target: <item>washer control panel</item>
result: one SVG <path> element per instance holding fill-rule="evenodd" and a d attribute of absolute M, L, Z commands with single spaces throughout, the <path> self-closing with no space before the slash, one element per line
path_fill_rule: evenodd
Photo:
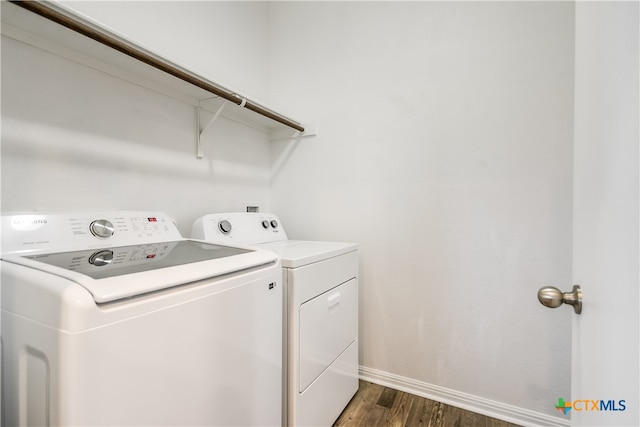
<path fill-rule="evenodd" d="M 125 211 L 121 212 L 50 213 L 37 213 L 6 215 L 2 217 L 2 249 L 4 253 L 33 252 L 37 251 L 82 249 L 96 247 L 148 244 L 183 239 L 176 225 L 168 215 L 158 212 Z"/>
<path fill-rule="evenodd" d="M 238 244 L 256 244 L 288 240 L 285 231 L 276 215 L 268 213 L 240 212 L 233 212 L 231 213 L 210 214 L 202 217 L 196 220 L 193 225 L 191 234 L 191 238 L 204 240 L 217 243 Z"/>

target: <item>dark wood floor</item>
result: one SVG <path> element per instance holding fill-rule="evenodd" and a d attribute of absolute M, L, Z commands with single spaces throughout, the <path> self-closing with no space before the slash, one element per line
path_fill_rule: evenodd
<path fill-rule="evenodd" d="M 451 427 L 517 427 L 517 425 L 485 416 L 382 386 L 360 380 L 359 390 L 334 424 L 334 427 L 346 427 L 361 426 L 365 427 L 394 426 Z"/>

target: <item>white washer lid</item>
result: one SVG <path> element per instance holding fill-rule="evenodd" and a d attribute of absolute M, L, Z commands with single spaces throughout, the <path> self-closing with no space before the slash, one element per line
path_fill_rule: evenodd
<path fill-rule="evenodd" d="M 97 303 L 106 303 L 198 281 L 241 272 L 251 268 L 277 264 L 277 258 L 272 252 L 256 248 L 222 246 L 194 240 L 183 239 L 176 241 L 126 247 L 114 247 L 101 250 L 88 250 L 59 253 L 27 255 L 23 256 L 11 254 L 3 258 L 3 261 L 10 262 L 43 271 L 72 281 L 80 285 L 90 292 Z M 103 252 L 110 259 L 109 263 L 95 261 Z"/>
<path fill-rule="evenodd" d="M 276 253 L 281 260 L 282 266 L 286 268 L 295 268 L 338 256 L 343 254 L 357 250 L 357 244 L 353 243 L 335 242 L 311 241 L 285 240 L 287 241 L 282 241 L 260 244 L 256 246 Z"/>

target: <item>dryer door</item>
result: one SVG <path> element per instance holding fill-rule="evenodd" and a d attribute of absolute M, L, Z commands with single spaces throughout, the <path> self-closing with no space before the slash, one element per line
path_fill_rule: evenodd
<path fill-rule="evenodd" d="M 357 282 L 354 278 L 330 290 L 303 304 L 300 309 L 300 377 L 299 392 L 302 392 L 356 340 L 357 334 Z"/>

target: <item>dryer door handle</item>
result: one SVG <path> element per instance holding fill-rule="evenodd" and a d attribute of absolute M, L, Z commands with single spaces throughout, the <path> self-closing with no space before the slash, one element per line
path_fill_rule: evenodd
<path fill-rule="evenodd" d="M 341 301 L 341 295 L 339 291 L 337 291 L 327 297 L 327 305 L 330 310 L 338 305 Z"/>

